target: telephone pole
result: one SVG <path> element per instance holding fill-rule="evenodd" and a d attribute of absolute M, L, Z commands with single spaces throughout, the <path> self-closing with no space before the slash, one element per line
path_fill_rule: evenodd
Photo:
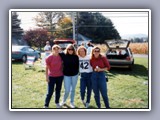
<path fill-rule="evenodd" d="M 72 12 L 72 18 L 73 30 L 73 38 L 75 41 L 75 12 Z"/>
<path fill-rule="evenodd" d="M 78 17 L 78 12 L 72 12 L 72 17 L 73 31 L 73 39 L 77 41 L 77 46 L 78 44 L 78 27 L 77 23 L 78 19 L 77 21 Z"/>

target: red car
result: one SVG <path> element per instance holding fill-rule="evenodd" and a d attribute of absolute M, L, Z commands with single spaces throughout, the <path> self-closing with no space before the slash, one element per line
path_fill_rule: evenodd
<path fill-rule="evenodd" d="M 72 44 L 76 45 L 76 41 L 72 39 L 68 39 L 62 38 L 60 39 L 56 39 L 52 42 L 55 42 L 53 43 L 58 45 L 63 49 L 61 50 L 65 50 L 65 48 L 66 48 L 68 44 Z"/>

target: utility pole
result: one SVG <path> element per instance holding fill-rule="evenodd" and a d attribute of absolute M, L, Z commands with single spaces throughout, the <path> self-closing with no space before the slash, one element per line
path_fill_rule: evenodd
<path fill-rule="evenodd" d="M 73 39 L 75 40 L 76 39 L 75 36 L 75 19 L 76 15 L 75 17 L 75 12 L 72 12 L 72 18 L 73 30 Z"/>
<path fill-rule="evenodd" d="M 72 16 L 73 30 L 73 39 L 77 41 L 77 46 L 78 44 L 78 19 L 77 21 L 78 17 L 78 12 L 72 12 Z"/>

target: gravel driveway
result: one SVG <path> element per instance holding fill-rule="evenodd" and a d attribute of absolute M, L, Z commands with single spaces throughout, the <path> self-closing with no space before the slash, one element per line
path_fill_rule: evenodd
<path fill-rule="evenodd" d="M 148 58 L 148 54 L 133 54 L 134 57 L 141 57 Z"/>

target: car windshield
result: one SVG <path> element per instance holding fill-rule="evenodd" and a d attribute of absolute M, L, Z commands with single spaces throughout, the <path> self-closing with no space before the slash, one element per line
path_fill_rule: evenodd
<path fill-rule="evenodd" d="M 66 48 L 68 44 L 72 44 L 70 43 L 59 43 L 58 45 L 62 48 Z"/>

